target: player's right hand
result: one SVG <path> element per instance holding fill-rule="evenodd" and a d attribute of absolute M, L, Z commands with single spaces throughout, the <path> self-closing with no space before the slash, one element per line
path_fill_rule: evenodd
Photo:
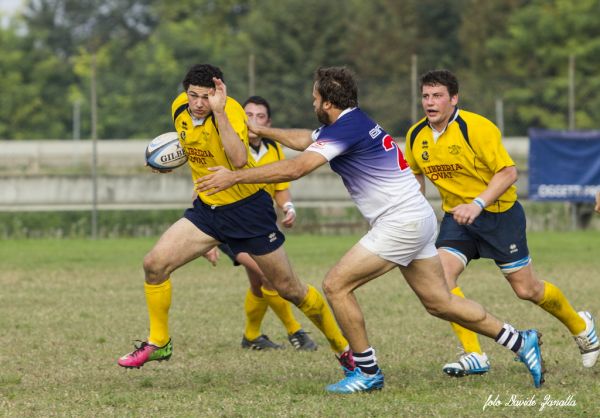
<path fill-rule="evenodd" d="M 222 112 L 224 111 L 227 99 L 227 90 L 226 86 L 222 80 L 215 77 L 213 77 L 213 81 L 215 85 L 214 91 L 208 95 L 208 101 L 212 111 L 215 112 Z"/>
<path fill-rule="evenodd" d="M 479 216 L 483 210 L 481 207 L 474 203 L 469 203 L 467 204 L 461 204 L 451 209 L 450 211 L 453 215 L 454 220 L 460 225 L 471 225 L 475 220 Z"/>

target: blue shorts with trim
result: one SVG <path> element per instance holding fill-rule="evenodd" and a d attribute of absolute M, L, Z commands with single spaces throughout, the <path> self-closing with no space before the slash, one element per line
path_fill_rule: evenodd
<path fill-rule="evenodd" d="M 193 207 L 184 211 L 184 217 L 189 220 L 202 231 L 219 241 L 228 245 L 233 253 L 245 252 L 256 255 L 262 255 L 270 253 L 276 250 L 284 243 L 285 237 L 276 224 L 276 215 L 271 196 L 263 190 L 259 190 L 258 192 L 246 198 L 228 205 L 218 206 L 210 206 L 201 201 L 199 197 L 194 200 Z"/>
<path fill-rule="evenodd" d="M 518 200 L 509 210 L 499 213 L 493 213 L 484 210 L 471 225 L 459 225 L 450 213 L 445 213 L 440 226 L 440 230 L 436 243 L 436 248 L 447 247 L 460 251 L 467 258 L 467 262 L 473 259 L 486 258 L 495 260 L 497 265 L 517 262 L 529 258 L 526 235 L 526 219 L 524 211 Z"/>

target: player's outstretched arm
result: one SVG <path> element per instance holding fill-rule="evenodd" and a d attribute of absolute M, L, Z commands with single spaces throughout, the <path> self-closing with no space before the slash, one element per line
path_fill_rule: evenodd
<path fill-rule="evenodd" d="M 289 148 L 300 151 L 303 151 L 312 144 L 311 131 L 303 129 L 284 129 L 258 125 L 249 120 L 247 123 L 249 130 L 262 137 L 272 139 Z"/>
<path fill-rule="evenodd" d="M 250 169 L 246 169 L 231 171 L 221 166 L 208 168 L 214 173 L 199 178 L 195 182 L 197 192 L 206 192 L 206 195 L 211 195 L 226 189 L 236 184 L 279 183 L 295 180 L 311 172 L 328 161 L 326 158 L 320 154 L 312 151 L 307 151 L 292 159 L 283 160 Z"/>

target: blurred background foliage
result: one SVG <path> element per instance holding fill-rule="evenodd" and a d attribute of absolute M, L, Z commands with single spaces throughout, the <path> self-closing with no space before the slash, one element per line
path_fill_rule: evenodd
<path fill-rule="evenodd" d="M 275 126 L 314 128 L 317 124 L 311 104 L 312 72 L 320 65 L 348 65 L 359 77 L 360 105 L 397 137 L 403 135 L 411 124 L 411 62 L 416 55 L 418 72 L 444 67 L 456 72 L 461 82 L 461 107 L 479 112 L 494 120 L 499 99 L 503 104 L 506 135 L 526 135 L 528 127 L 566 129 L 568 125 L 568 57 L 575 57 L 575 122 L 578 129 L 596 129 L 600 118 L 600 24 L 600 0 L 505 0 L 500 2 L 481 0 L 370 0 L 177 0 L 23 0 L 23 6 L 0 27 L 0 139 L 67 139 L 73 135 L 74 106 L 81 110 L 81 138 L 90 138 L 90 92 L 91 56 L 96 55 L 98 102 L 98 138 L 149 138 L 172 129 L 169 104 L 181 89 L 181 79 L 193 63 L 210 63 L 222 67 L 230 96 L 242 102 L 251 92 L 264 96 L 273 104 Z"/>

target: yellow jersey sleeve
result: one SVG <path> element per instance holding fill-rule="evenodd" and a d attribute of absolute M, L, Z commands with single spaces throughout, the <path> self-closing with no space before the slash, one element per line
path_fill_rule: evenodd
<path fill-rule="evenodd" d="M 478 158 L 484 163 L 487 169 L 494 173 L 500 172 L 503 168 L 516 165 L 504 147 L 501 140 L 501 134 L 498 128 L 493 123 L 488 123 L 479 125 L 478 129 L 473 131 L 473 136 L 472 145 Z"/>

